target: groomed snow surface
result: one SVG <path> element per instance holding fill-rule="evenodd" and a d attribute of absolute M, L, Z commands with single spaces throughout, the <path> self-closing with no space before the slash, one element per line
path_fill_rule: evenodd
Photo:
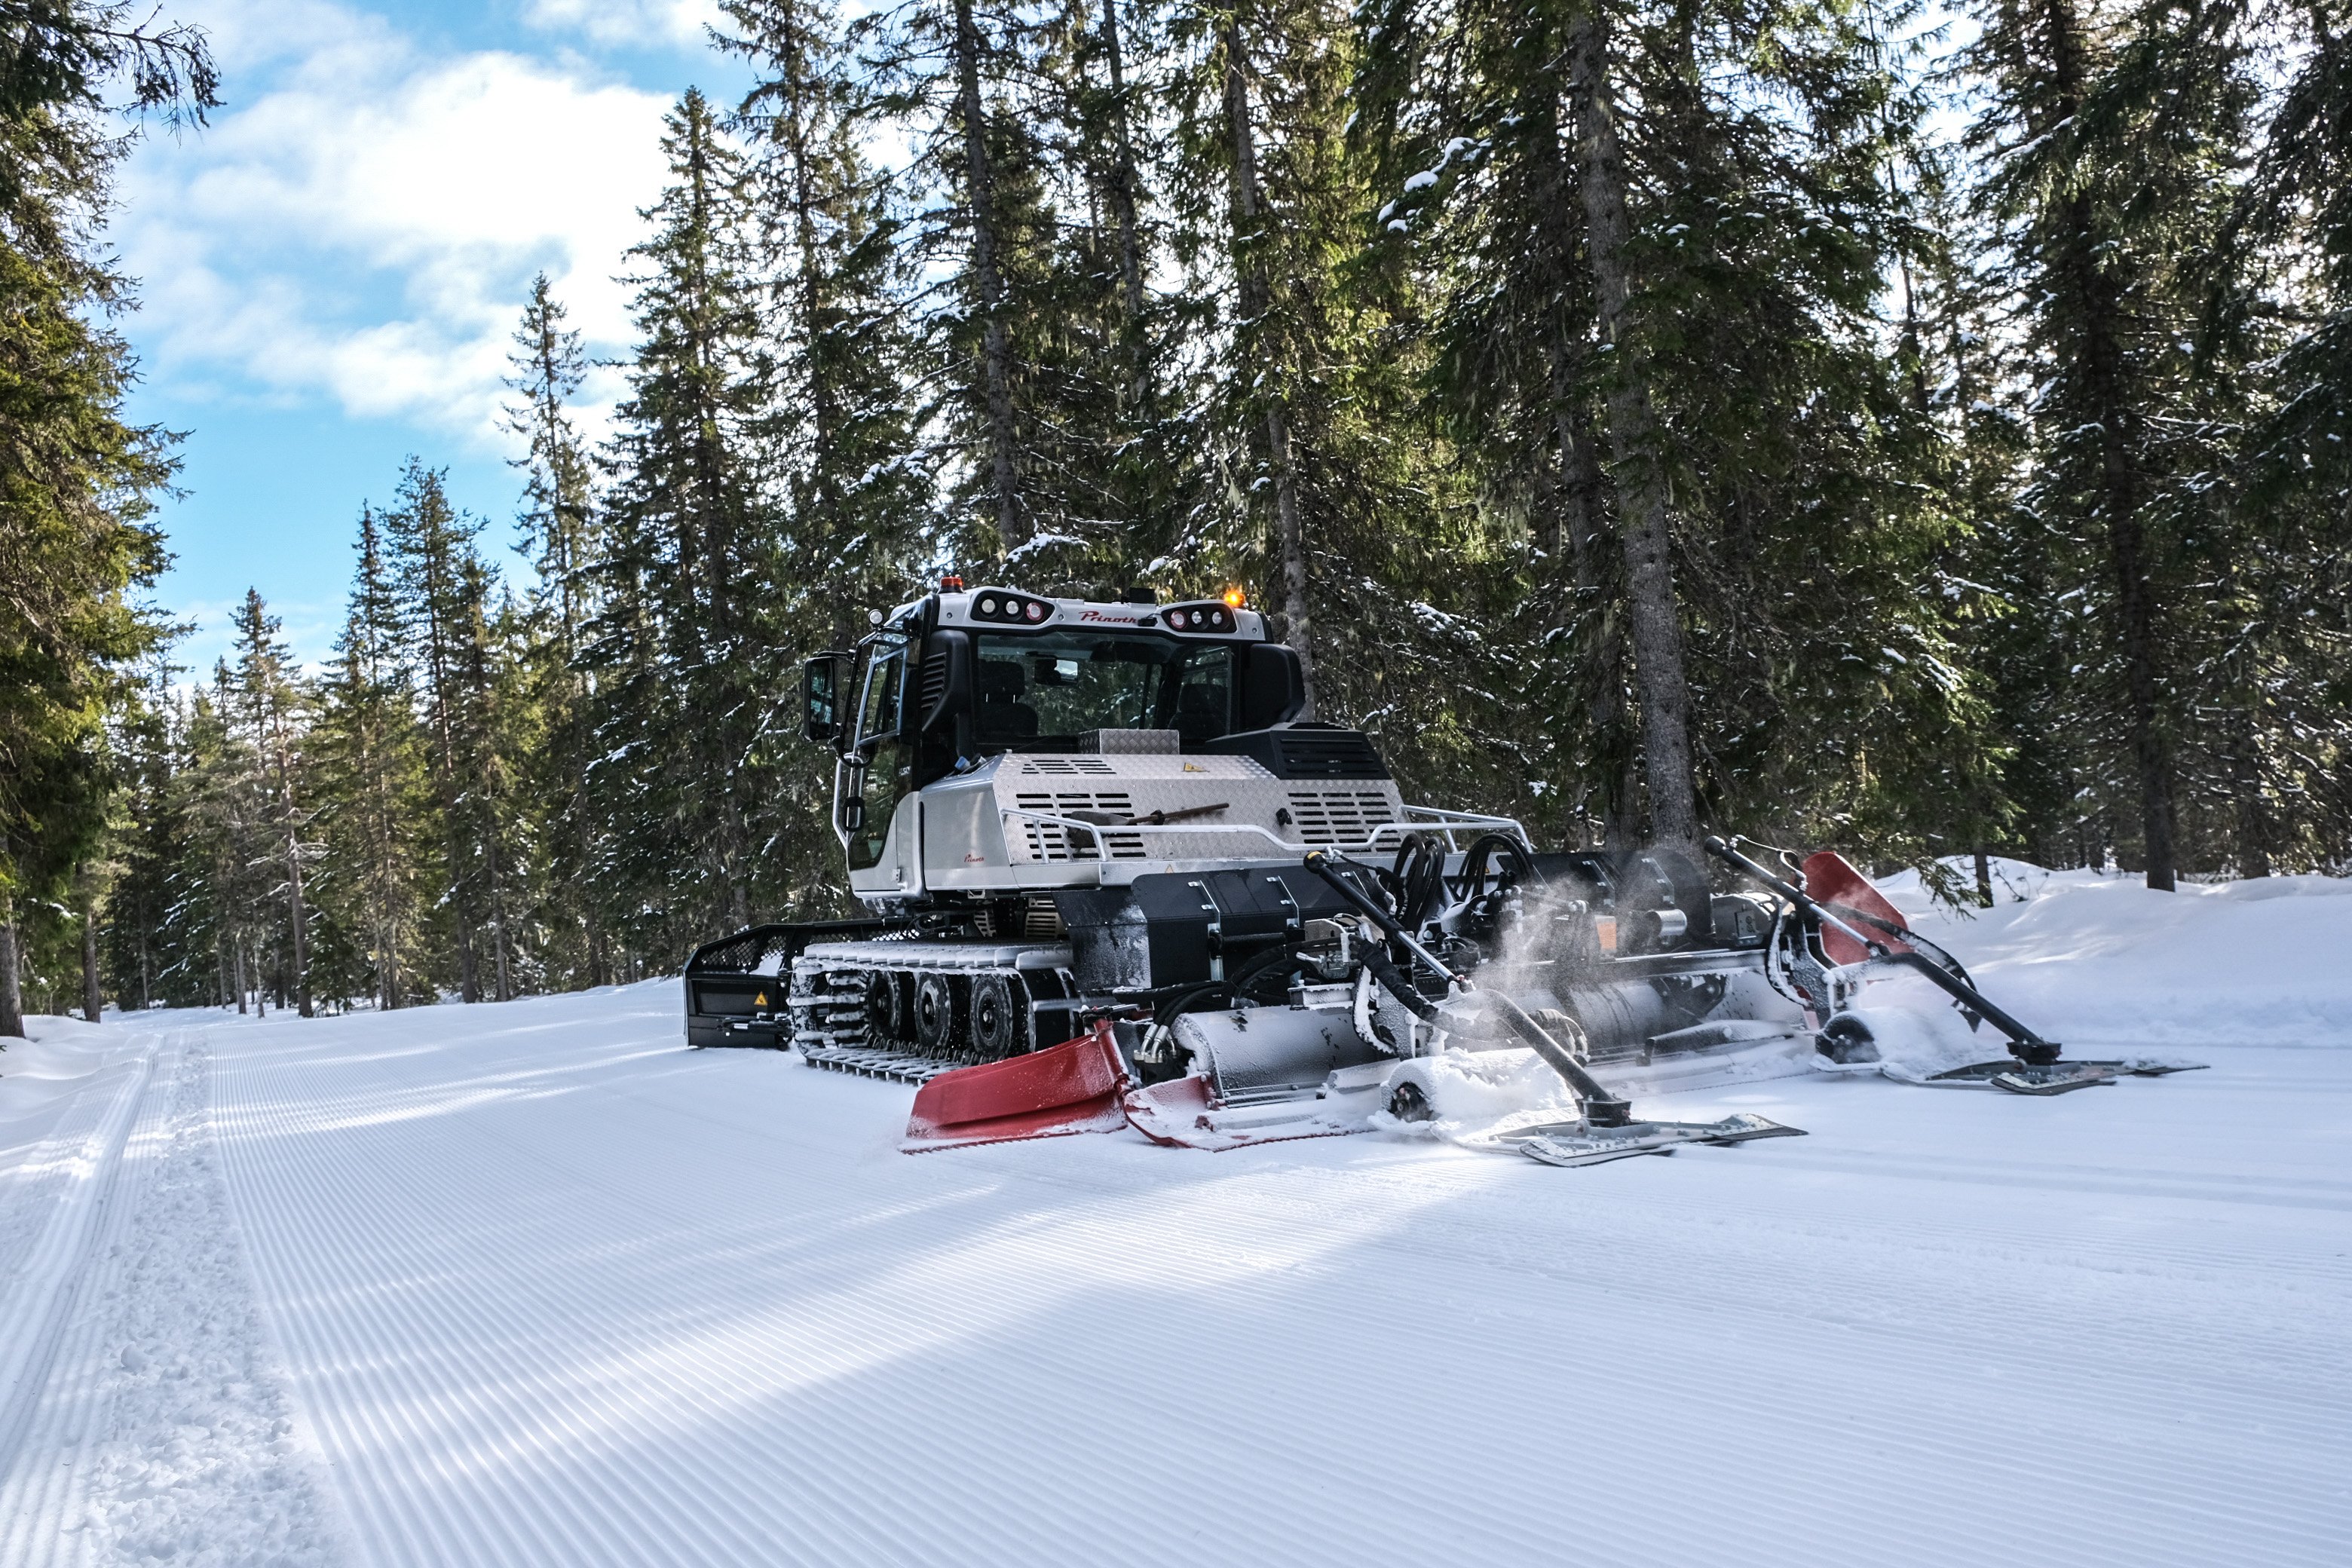
<path fill-rule="evenodd" d="M 2212 1070 L 2039 1100 L 1815 1076 L 1646 1103 L 1678 1118 L 1755 1110 L 1811 1136 L 1570 1171 L 1381 1133 L 1208 1154 L 1100 1135 L 910 1157 L 896 1152 L 910 1090 L 811 1070 L 782 1055 L 684 1050 L 675 985 L 320 1021 L 162 1014 L 94 1027 L 47 1019 L 0 1058 L 0 1563 L 329 1564 L 997 1563 L 2344 1564 L 2352 1539 L 2352 887 L 2315 878 L 2152 894 L 2121 880 L 2001 868 L 2025 900 L 1935 927 L 1990 992 L 2080 1055 L 2157 1048 Z"/>

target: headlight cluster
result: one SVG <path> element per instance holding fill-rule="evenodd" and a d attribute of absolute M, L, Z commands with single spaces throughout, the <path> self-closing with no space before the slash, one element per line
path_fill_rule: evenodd
<path fill-rule="evenodd" d="M 1050 603 L 997 590 L 983 590 L 974 595 L 971 602 L 971 613 L 974 619 L 1013 625 L 1040 625 L 1051 618 L 1055 608 Z"/>
<path fill-rule="evenodd" d="M 1166 625 L 1173 630 L 1193 632 L 1230 632 L 1236 628 L 1233 610 L 1220 602 L 1171 607 L 1163 616 Z"/>

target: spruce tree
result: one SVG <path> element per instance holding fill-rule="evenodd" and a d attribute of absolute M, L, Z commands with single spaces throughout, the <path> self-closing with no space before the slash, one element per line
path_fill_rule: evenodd
<path fill-rule="evenodd" d="M 110 95 L 127 79 L 133 105 L 198 115 L 213 102 L 214 72 L 201 34 L 152 22 L 126 28 L 115 9 L 70 0 L 16 18 L 0 67 L 0 1037 L 22 1034 L 19 901 L 58 897 L 104 827 L 109 778 L 102 730 L 110 707 L 125 698 L 131 668 L 161 632 L 125 595 L 158 574 L 165 559 L 150 498 L 173 474 L 172 437 L 159 428 L 129 424 L 121 407 L 134 371 L 129 349 L 110 321 L 127 302 L 124 283 L 96 240 L 123 142 L 105 121 Z"/>
<path fill-rule="evenodd" d="M 571 411 L 587 369 L 578 332 L 566 329 L 564 313 L 543 273 L 537 277 L 515 338 L 508 385 L 518 398 L 507 410 L 506 429 L 527 442 L 527 455 L 515 460 L 525 470 L 524 552 L 535 572 L 530 593 L 530 704 L 545 729 L 546 743 L 519 763 L 525 776 L 518 781 L 545 834 L 551 922 L 560 937 L 551 960 L 561 973 L 599 985 L 611 976 L 604 926 L 589 890 L 598 857 L 595 820 L 587 798 L 593 717 L 582 652 L 594 607 L 591 569 L 600 549 L 593 468 Z"/>
<path fill-rule="evenodd" d="M 2232 449 L 2227 498 L 2231 552 L 2206 668 L 2227 675 L 2226 686 L 2206 704 L 2224 716 L 2226 819 L 2220 827 L 2241 876 L 2283 868 L 2342 867 L 2352 855 L 2352 685 L 2344 651 L 2352 645 L 2352 21 L 2338 3 L 2272 12 L 2285 35 L 2281 86 L 2210 272 L 2199 355 L 2200 377 L 2222 368 L 2243 388 L 2242 426 L 2223 432 Z"/>
<path fill-rule="evenodd" d="M 278 854 L 285 904 L 292 987 L 300 1016 L 313 1016 L 307 953 L 310 921 L 304 892 L 303 831 L 310 815 L 298 796 L 297 777 L 301 769 L 300 739 L 308 697 L 279 635 L 282 622 L 268 614 L 258 591 L 251 589 L 234 615 L 237 697 L 247 741 L 259 763 L 261 792 L 258 813 Z"/>
<path fill-rule="evenodd" d="M 927 545 L 937 473 L 921 430 L 930 412 L 916 389 L 924 372 L 922 332 L 914 321 L 908 240 L 887 175 L 866 160 L 859 142 L 880 126 L 877 102 L 859 79 L 832 13 L 805 0 L 735 0 L 729 12 L 741 32 L 732 44 L 761 75 L 736 116 L 753 148 L 751 185 L 773 379 L 759 435 L 788 497 L 791 573 L 774 589 L 788 605 L 785 629 L 798 649 L 845 647 L 864 632 L 863 605 L 905 590 Z"/>
<path fill-rule="evenodd" d="M 475 793 L 480 775 L 472 673 L 483 584 L 475 543 L 482 524 L 451 506 L 442 474 L 411 458 L 393 505 L 381 515 L 396 591 L 397 623 L 416 686 L 425 733 L 427 776 L 431 782 L 446 940 L 455 952 L 459 995 L 468 1003 L 482 1000 L 481 930 L 488 918 L 481 815 Z"/>
<path fill-rule="evenodd" d="M 329 868 L 346 894 L 346 921 L 362 934 L 366 987 L 378 1007 L 392 1009 L 431 994 L 419 900 L 429 881 L 420 862 L 428 850 L 430 792 L 425 779 L 423 738 L 415 716 L 415 685 L 401 654 L 400 612 L 379 525 L 373 509 L 362 509 L 355 574 L 344 630 L 324 689 L 312 740 Z"/>
<path fill-rule="evenodd" d="M 764 442 L 773 367 L 761 327 L 747 220 L 745 161 L 701 93 L 690 89 L 669 118 L 664 145 L 673 182 L 646 215 L 655 233 L 631 254 L 649 268 L 635 279 L 640 344 L 604 462 L 611 482 L 605 515 L 613 541 L 600 569 L 599 751 L 643 748 L 642 766 L 618 793 L 609 770 L 603 780 L 612 843 L 631 862 L 623 884 L 637 890 L 673 886 L 709 924 L 749 924 L 755 894 L 766 902 L 783 873 L 763 858 L 770 719 L 789 682 L 779 660 L 774 593 L 788 573 L 776 555 L 771 453 Z M 656 837 L 624 837 L 628 818 L 650 809 L 667 826 Z M 693 888 L 678 887 L 682 864 L 697 867 Z"/>
<path fill-rule="evenodd" d="M 2149 888 L 2171 889 L 2182 864 L 2178 776 L 2190 709 L 2179 655 L 2191 618 L 2201 500 L 2188 492 L 2212 457 L 2196 433 L 2208 429 L 2193 354 L 2199 258 L 2212 251 L 2231 200 L 2230 167 L 2244 141 L 2252 89 L 2235 7 L 2105 5 L 2091 0 L 2000 1 L 1979 10 L 1980 33 L 1966 56 L 1986 95 L 1967 142 L 1980 161 L 1982 209 L 1999 231 L 1998 260 L 2021 305 L 2035 357 L 2037 459 L 2025 503 L 2069 539 L 2097 539 L 2105 559 L 2063 561 L 2069 594 L 2083 595 L 2101 631 L 2094 665 L 2075 691 L 2072 712 L 2114 747 L 2137 817 L 2137 851 Z M 2106 784 L 2105 758 L 2091 758 L 2095 784 Z"/>

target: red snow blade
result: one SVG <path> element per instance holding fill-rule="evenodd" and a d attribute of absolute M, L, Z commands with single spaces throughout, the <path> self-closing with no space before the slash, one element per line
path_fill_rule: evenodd
<path fill-rule="evenodd" d="M 1275 1101 L 1255 1106 L 1213 1109 L 1207 1078 L 1196 1075 L 1130 1090 L 1124 1099 L 1126 1120 L 1152 1142 L 1169 1146 L 1222 1151 L 1255 1144 L 1368 1131 L 1370 1126 L 1363 1118 L 1340 1116 L 1318 1100 Z"/>
<path fill-rule="evenodd" d="M 1835 852 L 1824 850 L 1811 855 L 1803 862 L 1804 891 L 1821 904 L 1845 907 L 1907 931 L 1907 922 L 1897 909 L 1855 868 Z M 1829 927 L 1822 933 L 1823 948 L 1831 961 L 1840 964 L 1857 963 L 1867 956 L 1865 951 L 1843 933 Z M 1865 925 L 1863 929 L 1896 948 L 1907 950 L 1907 945 Z"/>
<path fill-rule="evenodd" d="M 919 1087 L 901 1151 L 914 1152 L 966 1145 L 1092 1132 L 1114 1132 L 1127 1125 L 1119 1099 L 1129 1081 L 1108 1024 L 1098 1023 L 1088 1033 L 1057 1046 L 1022 1056 L 940 1074 Z"/>

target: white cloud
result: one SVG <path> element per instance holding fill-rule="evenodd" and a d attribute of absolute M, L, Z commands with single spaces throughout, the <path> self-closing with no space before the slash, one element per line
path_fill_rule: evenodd
<path fill-rule="evenodd" d="M 716 0 L 532 0 L 526 16 L 531 25 L 549 30 L 577 30 L 599 44 L 698 45 L 706 39 L 706 28 L 721 20 Z"/>
<path fill-rule="evenodd" d="M 626 289 L 614 280 L 664 179 L 658 143 L 665 97 L 597 79 L 584 64 L 490 52 L 428 58 L 379 19 L 310 0 L 223 8 L 205 18 L 233 81 L 255 84 L 203 133 L 140 149 L 126 172 L 117 235 L 144 300 L 141 331 L 149 374 L 180 392 L 297 402 L 329 395 L 350 415 L 408 417 L 493 446 L 509 341 L 533 274 L 544 268 L 593 352 L 617 353 L 627 344 Z M 609 373 L 590 396 L 613 395 Z"/>

